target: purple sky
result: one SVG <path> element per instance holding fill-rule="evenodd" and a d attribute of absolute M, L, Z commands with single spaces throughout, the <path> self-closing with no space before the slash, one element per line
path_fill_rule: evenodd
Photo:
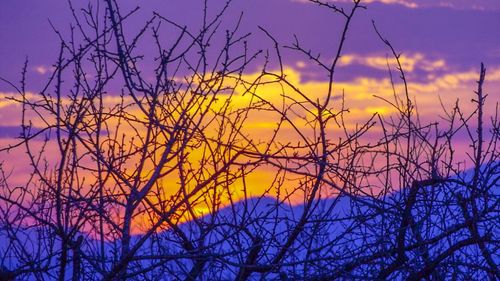
<path fill-rule="evenodd" d="M 366 96 L 381 95 L 389 90 L 383 79 L 388 77 L 385 59 L 389 51 L 374 33 L 371 21 L 375 21 L 379 29 L 405 57 L 408 78 L 413 85 L 412 94 L 419 97 L 423 104 L 437 105 L 437 95 L 444 96 L 448 94 L 450 102 L 459 97 L 470 100 L 480 62 L 484 62 L 489 70 L 487 77 L 490 101 L 498 101 L 499 94 L 496 90 L 500 84 L 500 0 L 364 0 L 369 9 L 359 11 L 348 34 L 342 63 L 336 77 L 341 86 Z M 3 0 L 0 5 L 0 77 L 18 84 L 25 57 L 29 58 L 27 90 L 35 93 L 41 90 L 58 55 L 58 38 L 49 23 L 49 19 L 65 38 L 69 38 L 69 24 L 73 22 L 68 2 L 59 0 Z M 249 45 L 252 50 L 263 49 L 272 49 L 272 43 L 256 26 L 262 26 L 275 36 L 282 45 L 292 44 L 295 33 L 305 48 L 309 48 L 326 60 L 333 58 L 342 22 L 339 16 L 303 0 L 234 0 L 224 17 L 224 28 L 233 27 L 240 13 L 244 13 L 240 34 L 253 32 Z M 202 0 L 120 1 L 122 13 L 141 5 L 141 10 L 126 23 L 126 28 L 131 34 L 141 28 L 145 21 L 154 11 L 196 31 L 201 24 Z M 283 49 L 284 65 L 300 73 L 301 82 L 314 81 L 320 83 L 325 81 L 325 74 L 309 63 L 301 54 Z M 18 136 L 13 127 L 19 122 L 14 120 L 16 109 L 8 104 L 3 98 L 13 94 L 14 88 L 0 81 L 0 127 L 8 128 L 0 136 Z M 154 48 L 146 41 L 138 51 L 152 57 Z M 222 1 L 209 0 L 209 13 L 213 14 L 220 8 Z M 367 110 L 366 99 L 354 100 L 365 113 L 375 110 L 379 105 Z M 352 0 L 334 0 L 339 6 L 350 7 Z M 153 69 L 152 60 L 143 62 L 147 69 Z M 87 1 L 73 1 L 76 9 Z M 103 1 L 91 0 L 94 6 Z"/>
<path fill-rule="evenodd" d="M 480 61 L 485 62 L 489 68 L 500 66 L 500 0 L 458 0 L 454 1 L 416 0 L 367 0 L 368 9 L 360 12 L 354 20 L 353 28 L 349 34 L 345 53 L 360 56 L 384 56 L 388 52 L 377 38 L 371 26 L 371 19 L 375 20 L 379 28 L 398 50 L 405 54 L 421 54 L 430 60 L 444 59 L 448 67 L 439 71 L 463 71 L 477 68 Z M 0 76 L 13 81 L 19 81 L 19 73 L 25 57 L 29 58 L 33 91 L 41 85 L 37 82 L 54 61 L 58 53 L 57 37 L 49 24 L 49 20 L 68 37 L 68 24 L 72 21 L 67 2 L 58 0 L 4 0 L 0 5 Z M 254 32 L 254 39 L 250 43 L 253 48 L 269 48 L 273 45 L 257 30 L 257 25 L 265 27 L 283 44 L 291 43 L 294 33 L 308 47 L 322 54 L 322 58 L 332 57 L 340 23 L 337 16 L 301 0 L 235 0 L 232 7 L 225 17 L 225 22 L 230 25 L 235 21 L 239 12 L 244 11 L 244 20 L 242 30 Z M 120 1 L 124 11 L 138 5 L 142 7 L 141 12 L 128 23 L 130 27 L 139 26 L 153 10 L 186 25 L 195 27 L 200 25 L 201 1 L 160 1 Z M 383 77 L 387 73 L 382 69 L 375 69 L 362 64 L 352 64 L 339 74 L 338 79 L 349 80 L 359 76 Z M 294 65 L 305 58 L 295 53 L 287 52 L 285 56 L 285 64 Z M 417 69 L 410 78 L 419 81 L 424 80 L 429 71 Z M 315 76 L 315 69 L 304 68 L 304 77 L 310 75 L 312 79 L 322 79 L 322 76 Z M 0 83 L 0 91 L 12 90 L 7 85 Z M 334 2 L 346 2 L 346 0 L 338 0 Z"/>

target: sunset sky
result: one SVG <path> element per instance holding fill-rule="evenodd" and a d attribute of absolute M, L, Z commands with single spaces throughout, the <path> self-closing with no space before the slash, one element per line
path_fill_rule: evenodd
<path fill-rule="evenodd" d="M 345 84 L 345 88 L 354 87 L 363 100 L 374 94 L 381 95 L 387 78 L 386 57 L 388 50 L 377 37 L 371 25 L 371 20 L 375 21 L 381 31 L 403 55 L 403 62 L 410 81 L 416 88 L 412 93 L 421 103 L 440 95 L 448 99 L 465 94 L 473 89 L 480 62 L 484 62 L 488 70 L 488 89 L 494 92 L 494 86 L 500 78 L 500 2 L 495 0 L 370 0 L 365 2 L 369 9 L 358 12 L 348 36 L 341 67 L 336 75 L 337 82 Z M 41 1 L 33 0 L 20 1 L 8 0 L 2 2 L 0 13 L 0 76 L 17 83 L 25 58 L 29 58 L 28 81 L 28 91 L 37 92 L 46 80 L 58 53 L 58 38 L 48 21 L 69 38 L 68 25 L 73 21 L 66 1 L 52 0 Z M 223 21 L 229 25 L 233 25 L 243 10 L 243 19 L 241 33 L 254 32 L 254 39 L 249 42 L 250 49 L 272 49 L 272 43 L 263 36 L 256 26 L 263 26 L 284 45 L 292 43 L 294 33 L 303 44 L 325 58 L 333 57 L 340 27 L 339 17 L 326 10 L 301 0 L 255 0 L 249 1 L 235 0 Z M 140 26 L 153 11 L 193 28 L 200 25 L 201 5 L 195 1 L 121 1 L 123 12 L 138 5 L 142 7 L 138 15 L 130 19 L 128 26 Z M 299 75 L 301 82 L 322 83 L 327 77 L 298 53 L 284 50 L 284 65 Z M 11 114 L 6 114 L 5 101 L 0 102 L 2 126 L 13 125 Z M 0 96 L 7 95 L 14 90 L 5 83 L 0 83 Z M 8 137 L 9 133 L 4 130 L 0 137 Z M 349 0 L 337 0 L 340 6 Z"/>
<path fill-rule="evenodd" d="M 0 280 L 475 280 L 500 280 L 500 228 L 500 0 L 0 0 Z"/>
<path fill-rule="evenodd" d="M 488 109 L 491 114 L 500 95 L 500 0 L 370 0 L 364 2 L 368 8 L 360 11 L 354 18 L 335 79 L 335 92 L 338 96 L 344 90 L 351 113 L 351 125 L 364 120 L 376 112 L 388 115 L 392 112 L 388 105 L 373 96 L 392 97 L 392 91 L 387 69 L 387 57 L 394 67 L 390 52 L 377 36 L 372 26 L 373 19 L 378 28 L 402 55 L 401 59 L 410 84 L 410 95 L 415 100 L 424 119 L 435 120 L 441 109 L 439 98 L 450 106 L 459 97 L 465 109 L 469 107 L 478 76 L 480 62 L 484 62 L 487 68 L 486 90 L 489 97 Z M 0 77 L 18 84 L 25 57 L 29 60 L 27 79 L 27 91 L 34 94 L 40 91 L 52 71 L 52 64 L 57 60 L 59 40 L 49 21 L 64 36 L 69 39 L 69 23 L 74 22 L 67 1 L 53 0 L 3 0 L 0 7 Z M 293 43 L 295 34 L 304 47 L 312 50 L 326 60 L 333 59 L 339 37 L 341 18 L 327 10 L 302 0 L 235 0 L 223 18 L 228 27 L 234 26 L 243 11 L 243 19 L 240 33 L 253 32 L 249 45 L 250 50 L 267 49 L 273 51 L 272 42 L 257 27 L 262 26 L 284 46 Z M 128 1 L 119 1 L 124 12 L 140 5 L 140 11 L 128 20 L 127 26 L 132 35 L 154 11 L 194 30 L 201 25 L 202 1 Z M 283 63 L 289 78 L 313 96 L 325 91 L 327 85 L 327 75 L 299 53 L 283 49 Z M 6 83 L 0 82 L 0 144 L 5 145 L 19 135 L 19 107 L 4 98 L 15 95 L 15 90 Z M 258 138 L 260 128 L 265 129 L 267 120 L 257 117 L 248 124 Z M 155 47 L 145 44 L 139 49 L 147 55 L 143 65 L 147 68 L 149 62 L 147 56 Z M 258 62 L 246 71 L 249 78 L 260 70 Z M 214 14 L 221 4 L 210 0 L 209 14 Z M 351 1 L 345 0 L 336 0 L 340 6 L 349 7 Z M 275 59 L 271 67 L 279 68 Z M 0 154 L 0 160 L 7 159 L 5 154 Z M 79 1 L 74 1 L 77 9 Z"/>

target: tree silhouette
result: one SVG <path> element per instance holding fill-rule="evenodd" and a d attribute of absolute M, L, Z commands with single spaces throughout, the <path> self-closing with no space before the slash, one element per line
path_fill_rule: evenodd
<path fill-rule="evenodd" d="M 269 41 L 270 49 L 250 52 L 246 42 L 254 35 L 239 33 L 239 21 L 224 33 L 219 28 L 231 1 L 226 2 L 217 14 L 210 17 L 205 0 L 202 27 L 185 27 L 155 12 L 133 36 L 127 30 L 127 19 L 139 10 L 122 13 L 116 0 L 105 0 L 103 6 L 85 8 L 79 13 L 70 5 L 75 20 L 68 40 L 61 34 L 58 60 L 44 88 L 34 96 L 25 90 L 26 62 L 20 85 L 6 81 L 19 93 L 11 98 L 22 106 L 22 133 L 19 141 L 1 150 L 25 152 L 30 169 L 23 186 L 11 186 L 7 170 L 1 168 L 0 191 L 1 280 L 268 280 L 383 280 L 387 279 L 432 280 L 500 279 L 498 236 L 499 133 L 498 108 L 491 118 L 484 113 L 486 69 L 482 64 L 474 97 L 475 111 L 463 112 L 458 101 L 452 109 L 443 108 L 444 120 L 427 124 L 420 120 L 398 52 L 374 25 L 374 31 L 393 56 L 400 82 L 393 80 L 394 100 L 384 100 L 397 113 L 386 116 L 376 113 L 353 129 L 347 126 L 349 92 L 334 100 L 336 75 L 349 30 L 357 12 L 365 7 L 357 0 L 347 9 L 328 2 L 309 1 L 345 20 L 333 60 L 323 59 L 297 38 L 291 45 L 281 45 L 265 27 L 259 29 Z M 328 77 L 328 90 L 318 98 L 303 90 L 287 75 L 282 56 L 283 47 L 299 53 L 322 70 Z M 275 121 L 267 136 L 254 137 L 247 125 L 258 114 Z M 144 40 L 155 46 L 155 69 L 145 69 L 139 46 Z M 470 167 L 455 159 L 456 138 L 468 138 Z M 249 185 L 249 178 L 265 170 L 268 179 L 258 187 Z M 255 61 L 262 62 L 257 75 L 246 75 Z M 279 90 L 279 97 L 265 94 L 269 86 Z M 396 82 L 403 85 L 403 93 L 396 90 Z M 290 204 L 299 197 L 302 204 Z M 393 67 L 388 64 L 391 80 Z"/>

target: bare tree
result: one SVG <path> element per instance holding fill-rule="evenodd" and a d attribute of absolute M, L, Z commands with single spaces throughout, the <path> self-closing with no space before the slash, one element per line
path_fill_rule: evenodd
<path fill-rule="evenodd" d="M 499 128 L 498 109 L 488 122 L 484 113 L 486 70 L 482 64 L 472 112 L 463 112 L 458 101 L 452 110 L 443 107 L 445 121 L 426 124 L 419 117 L 398 52 L 377 29 L 373 30 L 395 58 L 399 79 L 393 79 L 393 65 L 387 64 L 394 90 L 394 100 L 385 100 L 397 113 L 389 116 L 374 114 L 355 128 L 349 128 L 348 92 L 335 99 L 336 75 L 352 20 L 365 6 L 357 0 L 348 8 L 321 1 L 310 1 L 344 20 L 334 59 L 323 59 L 297 38 L 292 44 L 283 46 L 263 27 L 259 31 L 270 40 L 270 50 L 250 52 L 247 43 L 252 34 L 239 34 L 241 16 L 231 29 L 221 32 L 221 21 L 231 2 L 224 3 L 216 14 L 209 14 L 207 0 L 203 6 L 203 21 L 200 27 L 186 27 L 154 12 L 135 35 L 127 33 L 127 21 L 139 8 L 123 13 L 116 0 L 105 0 L 103 5 L 89 6 L 79 12 L 70 4 L 74 19 L 69 38 L 55 30 L 60 39 L 59 55 L 47 84 L 37 95 L 26 92 L 26 63 L 19 86 L 5 80 L 19 93 L 11 98 L 22 106 L 22 132 L 20 140 L 1 151 L 25 151 L 30 171 L 23 186 L 10 186 L 8 171 L 0 166 L 0 226 L 2 267 L 0 278 L 22 280 L 225 280 L 272 279 L 291 280 L 380 279 L 443 280 L 500 278 L 498 236 Z M 328 92 L 313 96 L 287 77 L 282 56 L 283 47 L 300 53 L 328 75 Z M 255 138 L 246 125 L 257 115 L 264 115 L 276 122 L 267 135 Z M 455 160 L 455 140 L 467 135 L 470 146 L 470 167 Z M 140 44 L 146 40 L 158 50 L 152 59 L 140 52 Z M 264 170 L 269 177 L 258 188 L 248 183 L 251 177 Z M 249 65 L 259 59 L 264 65 L 257 75 L 247 75 Z M 266 94 L 267 86 L 280 90 L 279 97 Z M 156 63 L 153 69 L 146 69 L 148 58 Z M 403 85 L 403 93 L 396 92 L 396 83 Z M 298 206 L 291 203 L 298 197 L 303 201 Z M 166 40 L 161 35 L 176 34 Z"/>

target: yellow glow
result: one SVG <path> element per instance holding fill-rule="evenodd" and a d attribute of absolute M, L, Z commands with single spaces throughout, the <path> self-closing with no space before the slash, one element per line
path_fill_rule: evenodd
<path fill-rule="evenodd" d="M 267 104 L 262 109 L 272 105 L 281 110 L 284 104 L 291 106 L 292 111 L 287 112 L 288 120 L 283 121 L 279 113 L 269 110 L 250 110 L 237 139 L 240 145 L 253 145 L 253 149 L 261 150 L 265 148 L 278 124 L 282 124 L 275 137 L 276 142 L 285 143 L 303 141 L 295 129 L 300 130 L 308 140 L 315 141 L 310 121 L 319 113 L 324 118 L 329 118 L 341 109 L 341 96 L 345 94 L 345 106 L 350 112 L 346 114 L 345 125 L 348 130 L 352 130 L 376 113 L 385 116 L 395 113 L 395 108 L 382 99 L 393 100 L 394 95 L 393 88 L 389 79 L 360 78 L 347 82 L 334 83 L 334 88 L 329 107 L 330 111 L 317 112 L 314 107 L 305 103 L 307 99 L 324 102 L 327 97 L 328 83 L 323 81 L 301 81 L 301 72 L 288 66 L 283 72 L 288 82 L 296 86 L 300 93 L 282 83 L 277 83 L 276 77 L 269 76 L 261 77 L 261 73 L 254 73 L 243 75 L 242 79 L 248 82 L 237 84 L 233 95 L 219 94 L 216 101 L 210 104 L 210 110 L 216 112 L 228 106 L 232 118 L 238 117 L 238 110 L 253 106 L 264 100 Z M 183 186 L 185 193 L 195 192 L 196 196 L 187 203 L 193 204 L 193 214 L 186 211 L 174 218 L 174 222 L 180 222 L 192 219 L 192 215 L 198 217 L 212 213 L 212 198 L 215 193 L 220 193 L 220 207 L 228 205 L 230 198 L 234 203 L 245 197 L 286 195 L 293 192 L 290 201 L 299 205 L 303 200 L 301 190 L 294 190 L 297 184 L 292 177 L 285 177 L 283 185 L 274 184 L 277 169 L 269 166 L 258 168 L 242 178 L 239 171 L 229 171 L 221 173 L 215 181 L 205 188 L 207 194 L 196 194 L 196 187 L 220 169 L 221 162 L 226 161 L 233 151 L 220 151 L 220 156 L 215 163 L 209 161 L 204 153 L 208 146 L 201 145 L 197 147 L 193 144 L 193 148 L 188 148 L 183 152 L 190 167 L 182 167 L 187 170 L 191 169 L 188 180 L 181 185 L 178 163 L 179 159 L 173 158 L 165 165 L 164 170 L 173 169 L 173 171 L 158 180 L 154 190 L 159 194 L 147 198 L 155 205 L 177 195 Z M 465 72 L 449 73 L 441 76 L 437 75 L 427 83 L 414 83 L 409 81 L 410 98 L 416 100 L 423 120 L 437 120 L 437 114 L 441 112 L 438 95 L 442 97 L 445 103 L 453 103 L 457 97 L 469 102 L 478 74 L 473 70 Z M 147 115 L 136 107 L 132 106 L 127 113 L 137 118 L 137 124 L 120 124 L 120 133 L 125 134 L 124 138 L 127 145 L 141 147 L 147 127 L 138 122 L 147 120 Z M 0 93 L 0 108 L 2 108 L 2 124 L 19 124 L 19 106 L 5 98 L 16 94 Z M 220 127 L 222 119 L 217 122 L 204 123 L 204 133 L 214 148 L 216 139 L 227 141 L 232 137 Z M 342 64 L 362 63 L 374 67 L 381 68 L 386 65 L 386 58 L 374 57 L 362 59 L 352 56 L 343 56 Z M 500 69 L 493 69 L 488 71 L 487 86 L 493 89 L 500 86 Z M 426 59 L 420 55 L 403 57 L 403 63 L 411 70 Z M 139 177 L 143 182 L 147 182 L 157 161 L 147 161 Z M 140 232 L 141 226 L 147 227 L 150 223 L 150 214 L 141 213 L 135 218 L 137 226 L 134 231 Z M 126 176 L 131 177 L 140 157 L 135 155 L 122 168 L 127 168 Z M 108 95 L 104 99 L 105 106 L 110 108 L 122 102 L 119 97 Z M 328 132 L 328 137 L 333 140 L 339 138 L 339 129 L 332 122 Z M 147 147 L 148 151 L 158 159 L 161 155 L 163 147 Z M 404 97 L 403 84 L 397 80 L 395 86 L 396 94 L 399 98 Z M 426 63 L 433 68 L 447 67 L 443 60 L 437 60 Z M 47 155 L 58 158 L 57 146 L 48 146 Z M 111 130 L 116 130 L 119 119 L 110 119 L 107 124 Z M 32 116 L 34 126 L 44 126 L 44 122 L 35 116 Z M 174 112 L 169 116 L 164 117 L 171 121 L 179 119 L 179 114 Z M 193 118 L 197 118 L 195 108 L 189 108 L 188 113 Z M 165 136 L 158 136 L 157 142 L 164 143 L 168 141 Z M 30 92 L 27 97 L 35 100 L 40 97 Z M 250 81 L 259 81 L 259 86 L 251 86 Z M 207 101 L 200 101 L 201 107 L 209 106 Z M 473 105 L 466 102 L 464 110 L 470 109 Z M 241 162 L 249 161 L 251 158 L 239 157 Z M 24 175 L 15 174 L 19 179 L 15 182 L 20 182 Z M 131 98 L 125 98 L 125 104 L 132 103 Z M 236 180 L 227 179 L 234 173 Z M 70 100 L 64 99 L 63 104 L 69 104 Z M 234 83 L 234 80 L 227 79 L 226 83 Z M 327 196 L 332 193 L 321 191 Z"/>

